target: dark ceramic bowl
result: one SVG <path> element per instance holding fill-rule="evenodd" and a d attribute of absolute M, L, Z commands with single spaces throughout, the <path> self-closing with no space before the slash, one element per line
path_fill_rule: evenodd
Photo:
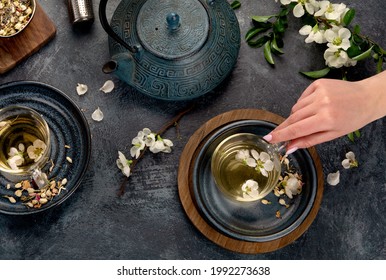
<path fill-rule="evenodd" d="M 317 176 L 316 169 L 311 156 L 307 150 L 299 150 L 289 156 L 290 161 L 292 165 L 302 176 L 304 185 L 301 194 L 297 195 L 291 200 L 286 199 L 291 204 L 288 209 L 278 203 L 278 198 L 272 192 L 264 198 L 272 202 L 270 205 L 265 205 L 260 202 L 242 202 L 234 200 L 223 194 L 216 185 L 211 172 L 211 158 L 214 150 L 221 141 L 231 135 L 238 133 L 251 133 L 262 136 L 268 134 L 276 125 L 270 122 L 254 120 L 244 120 L 233 122 L 222 127 L 215 131 L 205 139 L 194 163 L 193 172 L 193 186 L 194 200 L 200 212 L 207 222 L 222 233 L 228 236 L 239 240 L 257 242 L 265 242 L 280 238 L 285 236 L 294 230 L 302 223 L 309 213 L 313 205 L 316 196 L 317 186 Z M 276 213 L 279 209 L 281 217 L 277 218 Z"/>
<path fill-rule="evenodd" d="M 49 178 L 63 179 L 67 179 L 66 189 L 40 208 L 28 208 L 19 201 L 13 204 L 2 196 L 14 196 L 15 189 L 13 187 L 9 189 L 5 188 L 6 184 L 15 185 L 11 182 L 0 173 L 0 213 L 19 215 L 31 214 L 43 211 L 51 208 L 60 204 L 70 197 L 80 185 L 87 168 L 89 162 L 91 151 L 91 136 L 88 124 L 86 119 L 81 111 L 73 101 L 62 92 L 51 86 L 39 82 L 21 81 L 0 85 L 0 108 L 14 105 L 25 106 L 35 110 L 44 118 L 48 125 L 50 130 L 50 134 L 51 150 L 50 159 L 54 162 L 55 166 L 49 174 Z M 72 159 L 72 164 L 67 160 L 67 156 Z"/>

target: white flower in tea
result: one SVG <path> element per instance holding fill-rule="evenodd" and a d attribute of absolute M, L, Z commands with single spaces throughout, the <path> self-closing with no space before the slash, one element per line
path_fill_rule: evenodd
<path fill-rule="evenodd" d="M 241 149 L 243 150 L 238 150 L 235 157 L 236 160 L 244 162 L 246 164 L 247 164 L 247 160 L 250 158 L 250 154 L 248 149 Z"/>
<path fill-rule="evenodd" d="M 116 162 L 117 166 L 122 172 L 125 176 L 129 177 L 131 173 L 131 169 L 130 166 L 132 162 L 132 160 L 127 160 L 125 156 L 122 152 L 118 151 L 118 155 L 119 157 Z"/>
<path fill-rule="evenodd" d="M 30 145 L 27 149 L 27 153 L 30 159 L 32 159 L 36 162 L 40 159 L 47 147 L 45 143 L 41 140 L 40 139 L 36 139 L 33 143 L 33 145 Z"/>
<path fill-rule="evenodd" d="M 268 153 L 264 152 L 259 153 L 255 150 L 251 150 L 252 157 L 256 160 L 256 170 L 260 172 L 263 176 L 268 177 L 268 172 L 272 171 L 274 167 L 274 164 L 270 157 Z"/>
<path fill-rule="evenodd" d="M 347 153 L 346 154 L 346 160 L 345 158 L 342 162 L 342 166 L 346 169 L 348 169 L 354 167 L 358 167 L 358 162 L 355 157 L 355 154 L 351 151 Z"/>
<path fill-rule="evenodd" d="M 24 144 L 23 146 L 23 150 L 21 151 L 14 147 L 11 147 L 9 152 L 8 154 L 9 158 L 8 158 L 7 162 L 11 169 L 16 170 L 17 170 L 19 166 L 23 165 L 25 161 L 23 154 L 24 150 Z"/>
<path fill-rule="evenodd" d="M 247 180 L 241 187 L 243 195 L 244 198 L 248 196 L 253 198 L 259 196 L 259 192 L 258 188 L 259 188 L 258 184 L 256 181 L 249 179 L 251 180 Z"/>
<path fill-rule="evenodd" d="M 338 171 L 334 173 L 329 173 L 327 177 L 327 183 L 331 185 L 332 186 L 333 186 L 337 185 L 340 181 L 340 172 Z"/>

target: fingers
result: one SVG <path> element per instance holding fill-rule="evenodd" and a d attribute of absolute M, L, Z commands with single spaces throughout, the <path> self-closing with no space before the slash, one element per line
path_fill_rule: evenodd
<path fill-rule="evenodd" d="M 324 142 L 329 141 L 341 136 L 335 131 L 321 131 L 316 133 L 302 137 L 296 139 L 290 142 L 290 143 L 287 147 L 287 151 L 294 150 L 301 148 L 308 148 Z"/>

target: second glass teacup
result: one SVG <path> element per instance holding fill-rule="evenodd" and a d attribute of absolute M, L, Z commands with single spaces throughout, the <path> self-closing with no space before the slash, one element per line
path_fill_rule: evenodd
<path fill-rule="evenodd" d="M 10 106 L 5 108 L 0 109 L 0 170 L 3 176 L 12 182 L 17 182 L 34 177 L 42 180 L 40 171 L 48 161 L 51 149 L 50 142 L 50 131 L 48 125 L 41 115 L 33 109 L 22 106 Z"/>
<path fill-rule="evenodd" d="M 211 171 L 217 185 L 220 190 L 229 197 L 238 201 L 255 201 L 261 199 L 270 193 L 274 188 L 278 182 L 281 172 L 281 166 L 279 154 L 279 150 L 276 145 L 271 145 L 259 136 L 251 133 L 239 133 L 229 136 L 219 143 L 214 151 L 211 161 Z"/>

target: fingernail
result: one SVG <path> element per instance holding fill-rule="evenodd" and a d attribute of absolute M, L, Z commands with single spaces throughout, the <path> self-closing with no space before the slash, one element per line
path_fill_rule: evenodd
<path fill-rule="evenodd" d="M 289 155 L 293 153 L 298 150 L 298 147 L 294 147 L 286 151 L 286 155 Z"/>
<path fill-rule="evenodd" d="M 268 142 L 270 142 L 272 140 L 272 136 L 273 135 L 269 134 L 265 136 L 264 135 L 263 139 Z"/>

